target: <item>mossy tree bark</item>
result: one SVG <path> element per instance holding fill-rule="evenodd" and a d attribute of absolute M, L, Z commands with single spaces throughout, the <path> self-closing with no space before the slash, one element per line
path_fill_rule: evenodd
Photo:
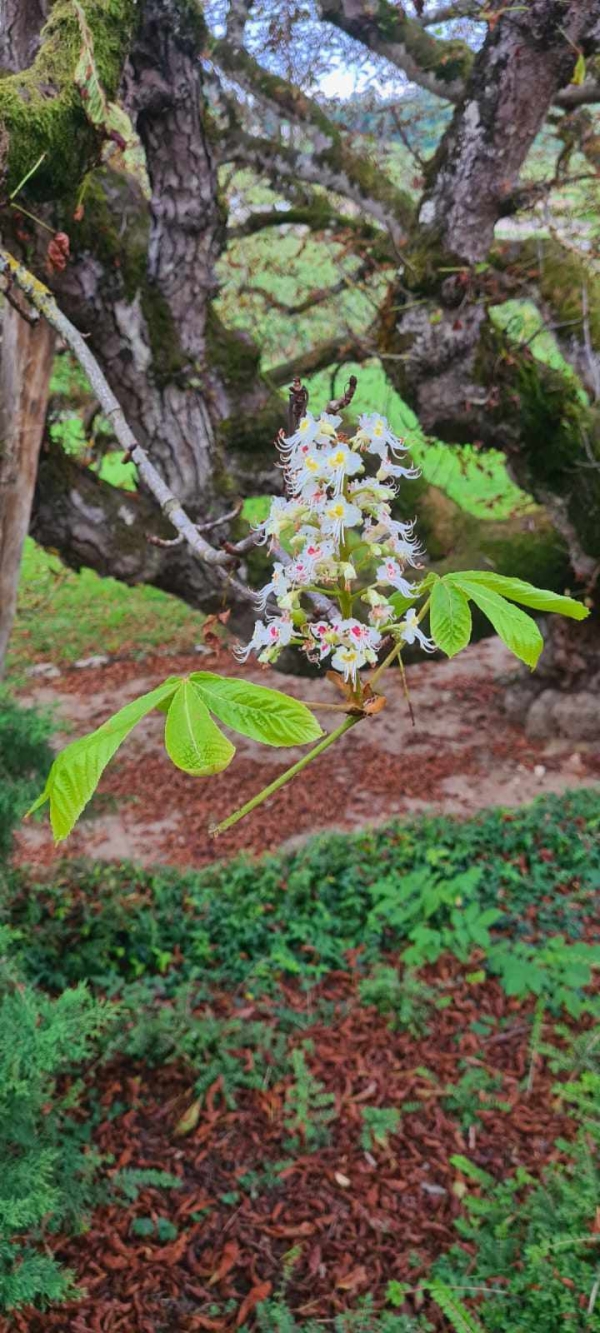
<path fill-rule="evenodd" d="M 283 422 L 282 400 L 259 375 L 259 354 L 246 337 L 224 330 L 211 305 L 217 289 L 213 268 L 224 244 L 224 216 L 207 125 L 199 52 L 206 33 L 198 8 L 181 0 L 146 0 L 128 49 L 127 106 L 143 145 L 150 184 L 149 200 L 135 179 L 120 171 L 95 169 L 81 185 L 76 174 L 69 193 L 42 210 L 44 222 L 69 233 L 73 257 L 64 273 L 55 274 L 51 282 L 67 314 L 87 337 L 138 437 L 169 486 L 197 522 L 210 521 L 229 508 L 239 485 L 227 447 L 231 434 L 239 441 L 241 421 L 251 419 L 267 445 Z M 42 465 L 34 506 L 33 530 L 38 540 L 60 551 L 71 564 L 86 563 L 128 581 L 148 581 L 188 596 L 191 603 L 209 610 L 222 605 L 222 580 L 215 571 L 190 556 L 149 546 L 147 534 L 169 536 L 156 510 L 140 496 L 137 504 L 101 486 L 94 502 L 94 479 L 54 452 Z M 247 607 L 235 606 L 234 619 L 247 623 Z M 47 54 L 43 35 L 37 63 Z M 83 217 L 75 207 L 75 200 L 83 198 Z M 62 489 L 54 483 L 59 473 L 65 484 Z M 37 262 L 43 265 L 43 240 Z M 136 515 L 136 532 L 129 531 Z"/>
<path fill-rule="evenodd" d="M 504 450 L 515 479 L 544 506 L 564 542 L 575 578 L 592 598 L 597 595 L 600 566 L 600 413 L 598 407 L 598 280 L 588 264 L 555 241 L 494 249 L 494 229 L 517 186 L 518 174 L 534 138 L 568 74 L 572 59 L 565 36 L 581 45 L 600 16 L 598 5 L 585 2 L 564 7 L 537 0 L 524 11 L 518 6 L 493 28 L 475 61 L 461 102 L 432 162 L 407 255 L 406 270 L 383 315 L 380 334 L 381 351 L 396 354 L 386 364 L 390 378 L 417 413 L 424 429 L 450 443 L 471 440 Z M 518 346 L 493 322 L 492 307 L 514 295 L 531 296 L 558 327 L 560 348 L 575 372 L 546 365 L 529 346 Z M 600 670 L 600 637 L 597 624 L 583 637 L 571 626 L 564 632 L 572 643 L 585 644 L 588 675 Z M 556 682 L 565 656 L 548 647 Z M 593 726 L 600 735 L 600 706 Z M 557 7 L 568 27 L 557 23 Z M 525 564 L 521 577 L 531 576 Z"/>

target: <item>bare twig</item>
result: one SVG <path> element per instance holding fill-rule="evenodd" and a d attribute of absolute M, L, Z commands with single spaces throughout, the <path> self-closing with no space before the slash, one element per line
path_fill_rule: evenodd
<path fill-rule="evenodd" d="M 342 396 L 338 398 L 333 399 L 328 402 L 326 410 L 329 413 L 337 413 L 349 406 L 354 396 L 358 381 L 354 374 L 349 377 Z"/>
<path fill-rule="evenodd" d="M 289 390 L 288 403 L 288 426 L 290 435 L 297 430 L 300 422 L 306 414 L 309 398 L 308 390 L 302 384 L 299 376 L 295 376 Z"/>
<path fill-rule="evenodd" d="M 146 533 L 146 539 L 149 544 L 162 549 L 173 549 L 182 545 L 185 539 L 182 533 L 172 539 L 168 539 L 162 538 L 154 534 Z"/>

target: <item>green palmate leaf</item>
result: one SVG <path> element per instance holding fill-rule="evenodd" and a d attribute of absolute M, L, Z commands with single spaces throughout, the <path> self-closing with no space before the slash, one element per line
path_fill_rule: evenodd
<path fill-rule="evenodd" d="M 167 751 L 174 764 L 185 772 L 198 776 L 206 776 L 220 772 L 228 766 L 235 753 L 235 748 L 214 723 L 195 683 L 190 677 L 181 682 L 171 701 L 167 716 L 165 730 L 165 743 Z"/>
<path fill-rule="evenodd" d="M 544 589 L 538 588 L 525 581 L 515 578 L 503 576 L 491 571 L 463 571 L 457 575 L 447 575 L 444 581 L 456 583 L 465 580 L 486 587 L 510 600 L 541 611 L 558 613 L 577 620 L 584 620 L 589 614 L 589 609 L 581 603 L 569 597 Z"/>
<path fill-rule="evenodd" d="M 179 677 L 171 677 L 155 689 L 128 704 L 94 732 L 70 744 L 57 757 L 53 764 L 44 790 L 27 813 L 31 813 L 49 800 L 51 824 L 55 840 L 60 841 L 67 837 L 95 790 L 105 767 L 136 724 L 154 708 L 173 695 L 179 683 Z"/>
<path fill-rule="evenodd" d="M 223 723 L 243 735 L 268 745 L 280 747 L 306 744 L 320 738 L 323 734 L 320 725 L 307 706 L 282 692 L 233 678 L 227 678 L 207 672 L 197 672 L 191 676 L 199 694 L 206 705 Z"/>
<path fill-rule="evenodd" d="M 536 665 L 543 647 L 543 639 L 538 627 L 533 619 L 496 592 L 461 574 L 452 574 L 452 583 L 474 601 L 489 619 L 497 633 L 511 651 L 521 660 L 532 668 Z"/>
<path fill-rule="evenodd" d="M 472 619 L 467 596 L 451 583 L 442 580 L 434 585 L 431 596 L 430 613 L 431 634 L 435 642 L 449 657 L 453 657 L 469 643 L 472 626 Z"/>

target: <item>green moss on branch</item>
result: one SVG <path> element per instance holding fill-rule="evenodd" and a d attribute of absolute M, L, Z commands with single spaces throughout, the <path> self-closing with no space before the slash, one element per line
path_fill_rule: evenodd
<path fill-rule="evenodd" d="M 384 55 L 418 82 L 443 97 L 455 101 L 460 98 L 472 67 L 474 56 L 468 45 L 462 41 L 438 39 L 405 12 L 404 8 L 391 0 L 379 0 L 354 14 L 343 0 L 322 0 L 321 9 L 323 17 L 372 50 Z"/>
<path fill-rule="evenodd" d="M 504 334 L 488 325 L 481 341 L 478 360 L 479 381 L 488 386 L 493 382 L 497 394 L 489 416 L 503 426 L 508 437 L 517 441 L 510 455 L 520 484 L 543 503 L 553 497 L 570 523 L 583 551 L 590 557 L 600 557 L 600 411 L 587 401 L 578 378 L 573 372 L 550 366 L 534 356 L 529 348 L 514 348 Z"/>
<path fill-rule="evenodd" d="M 100 138 L 87 119 L 81 96 L 75 84 L 74 73 L 81 51 L 82 39 L 77 15 L 71 0 L 56 0 L 43 33 L 39 54 L 29 70 L 0 79 L 0 165 L 5 196 L 15 189 L 42 155 L 44 159 L 27 184 L 26 196 L 37 201 L 68 195 L 99 154 Z M 95 62 L 102 87 L 110 99 L 116 94 L 124 61 L 127 55 L 137 13 L 136 0 L 83 0 L 82 6 L 94 40 Z"/>

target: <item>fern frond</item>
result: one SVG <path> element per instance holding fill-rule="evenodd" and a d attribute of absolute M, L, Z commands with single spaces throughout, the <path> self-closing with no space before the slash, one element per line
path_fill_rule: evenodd
<path fill-rule="evenodd" d="M 427 1289 L 434 1302 L 446 1317 L 456 1333 L 486 1333 L 482 1325 L 469 1311 L 452 1289 L 438 1279 L 433 1279 L 426 1284 Z"/>

